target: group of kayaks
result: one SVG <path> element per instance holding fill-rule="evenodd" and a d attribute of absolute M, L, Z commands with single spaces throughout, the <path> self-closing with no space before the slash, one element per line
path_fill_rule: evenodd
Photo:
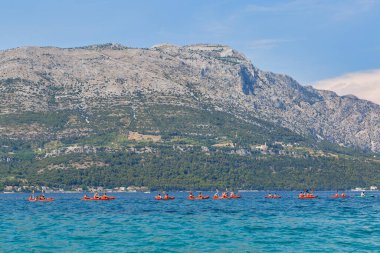
<path fill-rule="evenodd" d="M 217 193 L 216 192 L 212 199 L 214 200 L 231 199 L 238 199 L 242 197 L 239 195 L 237 195 L 232 192 L 229 195 L 227 192 L 223 192 L 221 196 Z M 200 191 L 198 195 L 193 195 L 192 191 L 191 193 L 190 191 L 189 194 L 187 198 L 189 200 L 205 200 L 210 199 L 210 196 L 208 195 L 202 195 L 202 193 Z M 176 198 L 170 195 L 166 194 L 165 193 L 163 197 L 161 194 L 159 194 L 154 197 L 155 200 L 160 200 L 158 201 L 165 200 L 173 200 Z"/>
<path fill-rule="evenodd" d="M 109 196 L 105 193 L 101 196 L 98 195 L 98 193 L 95 193 L 93 197 L 89 197 L 85 194 L 83 198 L 82 198 L 79 200 L 86 201 L 104 201 L 113 200 L 117 198 L 113 196 Z M 29 202 L 52 202 L 56 200 L 52 197 L 46 198 L 43 193 L 41 195 L 37 196 L 31 195 L 28 199 Z"/>
<path fill-rule="evenodd" d="M 312 191 L 311 193 L 307 191 L 306 192 L 302 192 L 298 195 L 298 199 L 315 199 L 319 197 L 318 195 L 314 195 Z M 341 199 L 350 198 L 350 196 L 344 193 L 338 194 L 340 193 L 333 194 L 335 195 L 330 196 L 330 198 L 337 199 Z M 269 194 L 265 196 L 265 198 L 270 199 L 280 199 L 281 197 L 280 195 L 274 194 Z M 364 198 L 376 197 L 373 195 L 367 195 L 363 192 L 359 195 L 355 197 Z"/>
<path fill-rule="evenodd" d="M 109 196 L 105 193 L 100 196 L 96 192 L 93 197 L 89 197 L 85 194 L 80 200 L 85 201 L 107 201 L 117 199 L 113 196 Z M 228 194 L 227 192 L 224 192 L 220 195 L 216 192 L 212 198 L 214 200 L 239 199 L 242 197 L 239 195 L 237 195 L 232 192 Z M 38 196 L 31 195 L 28 199 L 29 202 L 53 202 L 55 199 L 51 197 L 46 198 L 43 193 Z M 186 199 L 191 200 L 205 200 L 210 199 L 210 195 L 204 195 L 200 192 L 195 196 L 191 191 Z M 313 192 L 302 192 L 298 195 L 298 199 L 314 199 L 318 198 L 318 195 L 314 195 Z M 175 198 L 174 196 L 170 196 L 167 194 L 158 194 L 153 198 L 158 201 L 163 201 L 174 200 Z M 344 199 L 352 197 L 343 193 L 337 193 L 329 197 L 335 199 Z M 283 198 L 277 194 L 272 194 L 270 193 L 264 197 L 267 199 L 278 199 Z M 363 192 L 361 194 L 354 197 L 365 198 L 369 198 L 376 197 L 373 195 L 368 195 Z"/>

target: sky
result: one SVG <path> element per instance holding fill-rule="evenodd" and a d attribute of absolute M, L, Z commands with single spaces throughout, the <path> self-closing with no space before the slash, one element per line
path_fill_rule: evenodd
<path fill-rule="evenodd" d="M 213 43 L 229 45 L 247 56 L 258 68 L 278 73 L 288 74 L 304 85 L 317 84 L 322 81 L 335 80 L 339 77 L 345 78 L 351 73 L 379 73 L 380 65 L 380 0 L 291 0 L 287 1 L 265 0 L 260 1 L 230 0 L 138 0 L 134 1 L 114 0 L 13 0 L 0 2 L 0 50 L 26 46 L 46 46 L 71 47 L 112 42 L 132 47 L 150 47 L 156 44 L 167 43 L 181 45 L 200 43 Z M 375 78 L 380 78 L 380 73 Z"/>

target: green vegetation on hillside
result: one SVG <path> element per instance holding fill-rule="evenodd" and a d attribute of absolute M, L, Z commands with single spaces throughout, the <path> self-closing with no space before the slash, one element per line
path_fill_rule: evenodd
<path fill-rule="evenodd" d="M 305 188 L 326 189 L 345 189 L 359 186 L 380 185 L 380 161 L 368 154 L 300 136 L 287 130 L 253 117 L 245 121 L 227 113 L 207 108 L 201 110 L 183 106 L 153 105 L 145 106 L 128 106 L 84 112 L 80 110 L 0 115 L 0 126 L 9 130 L 0 138 L 0 188 L 9 185 L 31 186 L 40 185 L 63 188 L 94 186 L 114 187 L 131 185 L 146 186 L 152 189 L 222 189 L 226 188 L 245 189 L 301 189 Z M 152 141 L 149 136 L 158 136 Z"/>

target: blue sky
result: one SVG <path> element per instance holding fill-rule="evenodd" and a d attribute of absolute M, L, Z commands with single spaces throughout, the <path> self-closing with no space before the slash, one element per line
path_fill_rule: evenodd
<path fill-rule="evenodd" d="M 319 80 L 332 78 L 346 73 L 380 69 L 380 1 L 372 0 L 337 0 L 311 1 L 307 0 L 277 1 L 198 0 L 188 1 L 171 0 L 153 1 L 138 0 L 134 1 L 110 0 L 33 0 L 13 0 L 0 2 L 0 49 L 5 49 L 23 46 L 48 46 L 69 47 L 110 42 L 114 42 L 134 47 L 149 47 L 155 44 L 168 43 L 181 45 L 197 43 L 215 43 L 226 44 L 242 52 L 259 68 L 275 72 L 289 74 L 303 84 L 313 83 Z"/>

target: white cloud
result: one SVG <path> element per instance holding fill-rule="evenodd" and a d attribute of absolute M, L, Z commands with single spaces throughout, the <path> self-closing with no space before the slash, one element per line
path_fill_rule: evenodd
<path fill-rule="evenodd" d="M 312 85 L 316 88 L 324 90 L 330 90 L 335 92 L 339 95 L 346 95 L 351 94 L 356 96 L 362 99 L 364 99 L 380 104 L 380 68 L 379 69 L 361 72 L 349 73 L 335 78 L 324 80 L 319 81 Z"/>

